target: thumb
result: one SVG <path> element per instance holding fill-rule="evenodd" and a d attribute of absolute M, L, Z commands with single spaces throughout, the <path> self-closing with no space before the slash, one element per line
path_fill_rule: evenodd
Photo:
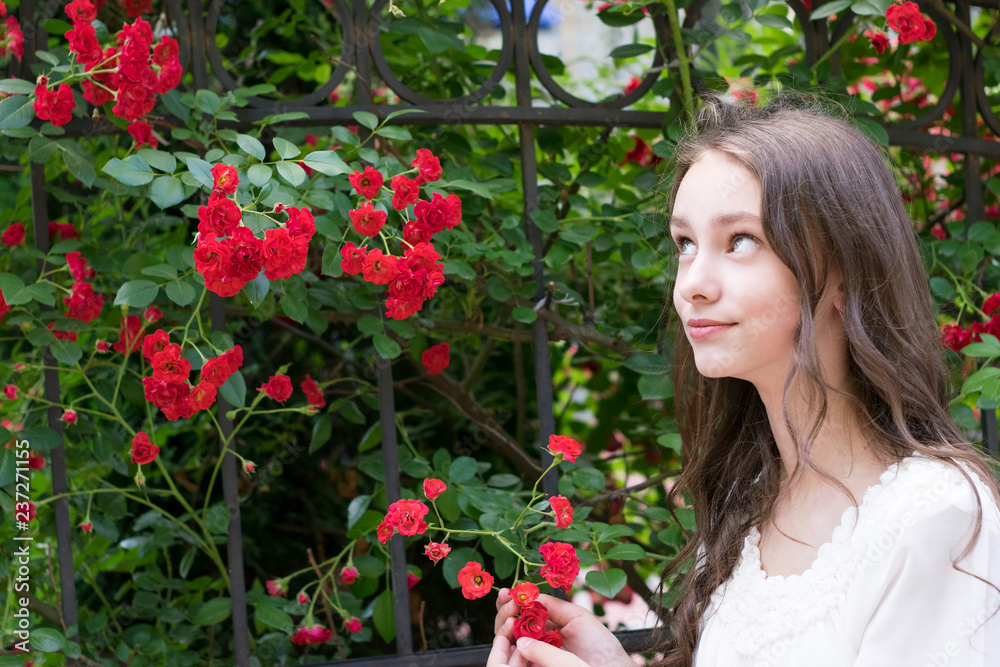
<path fill-rule="evenodd" d="M 573 654 L 555 647 L 543 641 L 535 640 L 528 637 L 520 637 L 516 643 L 518 652 L 531 663 L 536 664 L 540 667 L 590 667 Z"/>

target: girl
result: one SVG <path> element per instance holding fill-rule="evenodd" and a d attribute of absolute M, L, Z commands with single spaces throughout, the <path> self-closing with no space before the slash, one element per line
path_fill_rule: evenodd
<path fill-rule="evenodd" d="M 696 132 L 679 143 L 669 201 L 669 230 L 678 254 L 673 300 L 680 319 L 675 360 L 675 410 L 683 443 L 681 488 L 691 494 L 697 522 L 697 533 L 667 569 L 667 576 L 696 560 L 683 579 L 671 617 L 672 635 L 660 664 L 671 667 L 759 667 L 1000 666 L 1000 488 L 986 458 L 958 432 L 949 412 L 948 379 L 924 269 L 901 197 L 880 150 L 845 120 L 783 95 L 763 108 L 733 105 L 709 98 L 699 113 Z M 504 589 L 498 599 L 497 633 L 488 666 L 603 667 L 634 664 L 609 631 L 588 611 L 546 595 L 543 600 L 564 639 L 564 650 L 522 638 L 513 644 L 511 616 L 518 611 Z"/>

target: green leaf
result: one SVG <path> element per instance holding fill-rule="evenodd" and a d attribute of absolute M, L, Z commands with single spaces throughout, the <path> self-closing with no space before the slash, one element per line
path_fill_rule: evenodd
<path fill-rule="evenodd" d="M 457 259 L 449 259 L 444 261 L 443 272 L 447 275 L 456 275 L 464 280 L 473 281 L 476 276 L 475 272 L 471 266 L 464 261 Z"/>
<path fill-rule="evenodd" d="M 179 306 L 185 306 L 191 303 L 196 296 L 196 290 L 188 281 L 184 280 L 169 282 L 165 288 L 165 293 L 170 300 Z"/>
<path fill-rule="evenodd" d="M 292 143 L 279 137 L 275 137 L 272 141 L 274 148 L 278 153 L 282 160 L 288 160 L 297 157 L 301 152 L 299 148 Z"/>
<path fill-rule="evenodd" d="M 33 648 L 41 652 L 48 653 L 62 651 L 65 647 L 65 639 L 61 632 L 53 628 L 38 628 L 32 630 L 30 637 L 30 643 Z"/>
<path fill-rule="evenodd" d="M 395 636 L 396 631 L 392 593 L 387 587 L 376 599 L 373 606 L 373 619 L 375 627 L 379 634 L 386 643 L 391 642 Z"/>
<path fill-rule="evenodd" d="M 276 167 L 279 175 L 293 187 L 297 187 L 301 185 L 306 181 L 308 177 L 304 169 L 298 163 L 292 162 L 277 162 Z"/>
<path fill-rule="evenodd" d="M 231 375 L 223 385 L 219 387 L 218 392 L 233 408 L 243 408 L 246 404 L 246 387 L 245 380 L 240 372 L 238 371 Z"/>
<path fill-rule="evenodd" d="M 441 183 L 440 187 L 444 189 L 460 189 L 470 191 L 477 195 L 487 199 L 493 199 L 493 192 L 481 184 L 462 179 L 458 179 L 445 183 Z"/>
<path fill-rule="evenodd" d="M 541 209 L 537 209 L 531 212 L 530 216 L 535 225 L 543 232 L 550 233 L 557 231 L 559 227 L 559 222 L 552 211 Z"/>
<path fill-rule="evenodd" d="M 682 439 L 678 433 L 669 433 L 658 436 L 657 443 L 673 451 L 678 455 L 681 453 Z"/>
<path fill-rule="evenodd" d="M 934 293 L 943 299 L 950 300 L 954 298 L 956 294 L 956 291 L 951 281 L 942 277 L 932 277 L 929 281 L 931 289 Z"/>
<path fill-rule="evenodd" d="M 768 27 L 792 30 L 793 26 L 787 17 L 774 14 L 759 14 L 754 17 L 760 24 Z"/>
<path fill-rule="evenodd" d="M 325 413 L 317 419 L 313 425 L 311 440 L 308 453 L 311 454 L 328 442 L 332 434 L 332 423 L 329 413 Z"/>
<path fill-rule="evenodd" d="M 147 164 L 153 168 L 171 175 L 176 170 L 177 162 L 176 158 L 170 153 L 164 151 L 153 149 L 145 148 L 139 150 L 137 153 L 143 160 Z"/>
<path fill-rule="evenodd" d="M 668 373 L 670 369 L 668 362 L 664 359 L 654 354 L 638 354 L 630 357 L 625 362 L 623 366 L 638 373 L 645 375 L 659 375 Z"/>
<path fill-rule="evenodd" d="M 261 164 L 250 165 L 247 173 L 250 183 L 260 188 L 270 181 L 273 174 L 273 172 L 270 166 Z"/>
<path fill-rule="evenodd" d="M 149 276 L 163 278 L 169 280 L 177 279 L 178 271 L 173 265 L 164 263 L 142 268 L 141 273 Z"/>
<path fill-rule="evenodd" d="M 588 586 L 598 593 L 608 598 L 613 598 L 623 589 L 626 584 L 626 574 L 620 569 L 615 568 L 603 571 L 597 570 L 588 572 L 585 579 Z"/>
<path fill-rule="evenodd" d="M 0 92 L 9 95 L 32 95 L 34 91 L 35 86 L 32 82 L 25 80 L 12 78 L 0 79 Z"/>
<path fill-rule="evenodd" d="M 214 116 L 221 110 L 221 100 L 219 96 L 210 90 L 202 88 L 197 90 L 195 94 L 195 108 L 209 115 Z"/>
<path fill-rule="evenodd" d="M 185 199 L 185 193 L 182 180 L 174 176 L 168 176 L 164 175 L 156 178 L 152 183 L 150 190 L 150 198 L 161 210 L 177 204 Z"/>
<path fill-rule="evenodd" d="M 243 291 L 254 308 L 259 308 L 269 292 L 270 286 L 270 281 L 264 274 L 262 270 L 255 278 L 244 286 Z"/>
<path fill-rule="evenodd" d="M 470 481 L 475 477 L 478 471 L 478 465 L 475 459 L 466 456 L 462 456 L 455 459 L 449 467 L 448 478 L 451 483 L 460 484 Z"/>
<path fill-rule="evenodd" d="M 990 358 L 1000 356 L 1000 347 L 992 343 L 988 343 L 984 340 L 983 342 L 975 343 L 971 343 L 962 348 L 961 353 L 967 356 Z"/>
<path fill-rule="evenodd" d="M 378 152 L 373 149 L 369 148 L 359 148 L 358 153 L 361 159 L 372 164 L 376 164 L 378 161 L 380 156 L 379 156 Z"/>
<path fill-rule="evenodd" d="M 830 2 L 827 2 L 813 10 L 810 15 L 810 20 L 815 20 L 825 18 L 832 14 L 837 13 L 851 6 L 854 0 L 834 0 Z"/>
<path fill-rule="evenodd" d="M 255 609 L 255 617 L 257 621 L 266 626 L 280 630 L 290 634 L 293 632 L 294 624 L 292 617 L 287 613 L 278 608 L 268 604 L 258 604 Z"/>
<path fill-rule="evenodd" d="M 401 354 L 401 347 L 395 341 L 384 334 L 378 333 L 373 336 L 373 340 L 376 350 L 380 356 L 386 359 L 393 359 L 397 357 Z"/>
<path fill-rule="evenodd" d="M 526 324 L 532 324 L 537 318 L 537 313 L 532 309 L 527 307 L 519 306 L 513 309 L 511 313 L 512 318 L 517 321 Z"/>
<path fill-rule="evenodd" d="M 382 136 L 388 139 L 405 141 L 412 140 L 412 136 L 409 131 L 404 128 L 396 126 L 384 126 L 375 130 L 375 134 Z"/>
<path fill-rule="evenodd" d="M 426 110 L 422 109 L 414 108 L 405 108 L 393 112 L 387 115 L 385 120 L 388 121 L 392 119 L 401 115 L 407 114 L 420 113 L 426 113 Z"/>
<path fill-rule="evenodd" d="M 347 517 L 347 528 L 349 529 L 353 527 L 365 512 L 370 504 L 371 496 L 367 495 L 360 495 L 351 500 L 348 506 Z"/>
<path fill-rule="evenodd" d="M 79 361 L 82 356 L 82 350 L 76 342 L 62 339 L 57 339 L 51 344 L 50 348 L 53 355 L 59 362 L 69 366 L 73 366 Z"/>
<path fill-rule="evenodd" d="M 214 188 L 214 178 L 211 172 L 212 165 L 205 161 L 198 158 L 191 157 L 187 159 L 187 167 L 192 176 L 202 185 L 210 189 Z"/>
<path fill-rule="evenodd" d="M 646 248 L 641 248 L 631 255 L 631 263 L 634 268 L 640 269 L 647 268 L 656 264 L 659 260 L 658 254 L 653 250 Z"/>
<path fill-rule="evenodd" d="M 280 304 L 282 311 L 292 319 L 299 323 L 303 323 L 308 315 L 308 308 L 304 302 L 295 296 L 287 292 L 280 298 Z"/>
<path fill-rule="evenodd" d="M 211 600 L 202 605 L 194 615 L 192 622 L 196 625 L 201 625 L 205 626 L 218 624 L 227 619 L 231 613 L 232 604 L 230 598 L 226 597 L 219 597 Z"/>
<path fill-rule="evenodd" d="M 350 167 L 333 151 L 316 151 L 307 155 L 303 160 L 303 164 L 317 171 L 326 175 L 333 176 L 344 174 L 350 174 L 355 171 Z"/>
<path fill-rule="evenodd" d="M 7 98 L 0 100 L 0 130 L 4 130 L 18 128 L 26 126 L 35 118 L 35 113 L 33 104 L 34 100 L 29 96 L 15 95 Z"/>
<path fill-rule="evenodd" d="M 889 144 L 889 138 L 888 133 L 885 127 L 873 119 L 862 117 L 854 117 L 860 130 L 866 134 L 869 138 L 887 148 Z"/>
<path fill-rule="evenodd" d="M 665 375 L 643 375 L 639 380 L 637 384 L 638 389 L 643 400 L 665 399 L 674 396 L 674 391 L 671 378 Z"/>
<path fill-rule="evenodd" d="M 882 9 L 876 4 L 867 0 L 861 0 L 851 5 L 851 10 L 856 14 L 860 16 L 880 16 L 884 14 L 884 10 Z"/>
<path fill-rule="evenodd" d="M 144 307 L 150 305 L 155 299 L 159 289 L 156 283 L 145 280 L 131 280 L 122 285 L 117 294 L 113 305 L 117 306 L 122 305 L 137 307 Z"/>
<path fill-rule="evenodd" d="M 378 125 L 378 117 L 373 113 L 362 111 L 355 111 L 352 115 L 359 124 L 373 131 Z"/>
<path fill-rule="evenodd" d="M 70 140 L 62 140 L 58 143 L 66 149 L 62 151 L 63 158 L 67 167 L 71 174 L 87 186 L 91 187 L 96 179 L 96 164 L 94 154 L 87 152 L 80 152 L 79 146 L 71 142 L 69 143 L 72 148 L 68 148 L 64 142 Z"/>
<path fill-rule="evenodd" d="M 617 47 L 610 52 L 610 57 L 614 59 L 622 59 L 634 57 L 651 51 L 654 47 L 650 45 L 646 44 L 633 43 Z"/>
<path fill-rule="evenodd" d="M 262 143 L 256 138 L 250 135 L 244 134 L 240 134 L 237 138 L 237 143 L 240 149 L 259 160 L 263 161 L 266 156 L 266 150 Z"/>
<path fill-rule="evenodd" d="M 640 546 L 629 543 L 624 543 L 617 545 L 609 550 L 604 556 L 607 560 L 639 560 L 647 557 L 646 553 Z"/>
<path fill-rule="evenodd" d="M 153 171 L 138 155 L 133 155 L 121 160 L 112 157 L 104 166 L 102 170 L 123 184 L 133 186 L 137 186 L 146 184 L 153 180 Z"/>

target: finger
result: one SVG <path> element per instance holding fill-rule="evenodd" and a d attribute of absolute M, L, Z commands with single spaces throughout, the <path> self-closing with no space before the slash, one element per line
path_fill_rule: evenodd
<path fill-rule="evenodd" d="M 506 620 L 496 632 L 497 635 L 501 635 L 507 638 L 509 643 L 513 646 L 514 640 L 513 632 L 514 622 L 514 618 L 507 618 Z"/>
<path fill-rule="evenodd" d="M 495 633 L 499 631 L 500 628 L 508 619 L 519 616 L 519 609 L 514 601 L 511 601 L 499 608 L 495 621 Z"/>
<path fill-rule="evenodd" d="M 512 599 L 507 588 L 501 588 L 499 591 L 496 603 L 496 606 L 498 611 L 508 602 Z"/>
<path fill-rule="evenodd" d="M 593 615 L 590 611 L 580 606 L 546 594 L 539 595 L 538 601 L 543 603 L 548 611 L 550 619 L 559 626 L 564 626 L 573 620 L 582 617 L 592 617 Z"/>
<path fill-rule="evenodd" d="M 527 637 L 521 637 L 516 644 L 515 656 L 519 655 L 532 664 L 541 667 L 590 667 L 573 654 L 555 647 L 542 641 L 534 640 Z"/>
<path fill-rule="evenodd" d="M 510 653 L 511 645 L 508 639 L 502 635 L 497 635 L 494 640 L 491 651 L 489 655 L 486 667 L 509 667 L 508 658 Z"/>

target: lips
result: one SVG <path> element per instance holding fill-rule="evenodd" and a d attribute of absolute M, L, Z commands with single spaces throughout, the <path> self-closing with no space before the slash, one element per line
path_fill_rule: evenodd
<path fill-rule="evenodd" d="M 714 335 L 725 331 L 735 326 L 735 323 L 721 323 L 711 320 L 689 320 L 688 332 L 691 339 L 699 339 Z"/>

